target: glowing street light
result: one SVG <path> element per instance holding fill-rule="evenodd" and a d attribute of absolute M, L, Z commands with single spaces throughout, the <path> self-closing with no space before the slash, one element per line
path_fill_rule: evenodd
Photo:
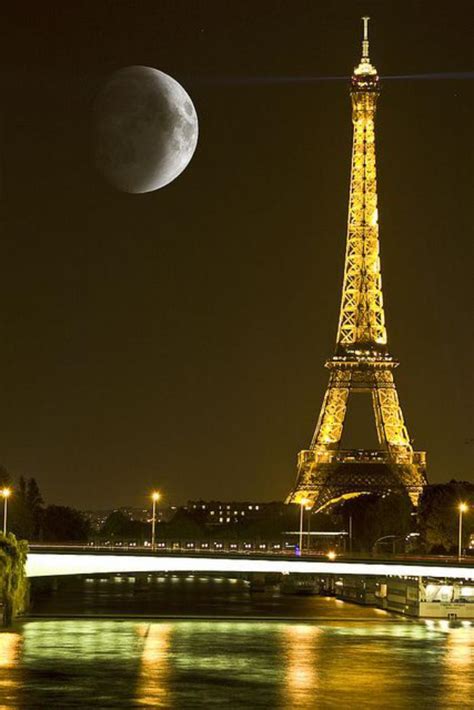
<path fill-rule="evenodd" d="M 151 495 L 152 501 L 152 535 L 151 546 L 153 550 L 155 547 L 155 541 L 156 519 L 156 506 L 157 502 L 161 499 L 161 494 L 157 491 L 153 491 Z"/>
<path fill-rule="evenodd" d="M 5 487 L 0 491 L 0 495 L 4 498 L 3 515 L 3 534 L 6 535 L 7 533 L 7 523 L 8 503 L 8 499 L 11 494 L 11 489 Z"/>
<path fill-rule="evenodd" d="M 301 553 L 302 549 L 303 535 L 303 525 L 304 511 L 306 507 L 311 501 L 307 498 L 302 498 L 300 501 L 300 517 L 299 540 L 299 548 Z"/>
<path fill-rule="evenodd" d="M 462 525 L 463 515 L 468 509 L 468 505 L 463 502 L 458 505 L 459 513 L 459 524 L 458 547 L 458 559 L 461 559 L 462 555 Z"/>

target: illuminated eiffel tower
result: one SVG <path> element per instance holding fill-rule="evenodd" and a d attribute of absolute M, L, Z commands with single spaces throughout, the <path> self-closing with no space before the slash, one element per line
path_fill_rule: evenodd
<path fill-rule="evenodd" d="M 354 70 L 351 82 L 353 145 L 347 238 L 343 289 L 335 355 L 325 363 L 330 372 L 329 382 L 310 448 L 299 453 L 296 485 L 287 498 L 287 502 L 299 503 L 306 498 L 319 510 L 333 503 L 359 495 L 406 490 L 415 506 L 426 481 L 426 453 L 414 451 L 406 428 L 392 373 L 398 363 L 388 352 L 383 302 L 379 248 L 374 121 L 377 101 L 380 91 L 378 74 L 369 57 L 368 18 L 363 18 L 364 30 L 361 61 Z M 349 395 L 360 392 L 371 393 L 379 447 L 375 450 L 342 450 L 341 442 Z"/>

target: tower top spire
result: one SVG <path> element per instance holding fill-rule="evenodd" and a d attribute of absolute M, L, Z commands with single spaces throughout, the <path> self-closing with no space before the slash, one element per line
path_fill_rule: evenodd
<path fill-rule="evenodd" d="M 359 65 L 354 70 L 354 76 L 366 76 L 368 75 L 373 76 L 377 74 L 375 67 L 371 64 L 369 56 L 369 43 L 368 26 L 370 18 L 369 16 L 362 17 L 363 25 L 362 55 Z"/>
<path fill-rule="evenodd" d="M 362 19 L 364 27 L 363 28 L 362 56 L 362 59 L 366 59 L 369 60 L 369 45 L 368 28 L 368 24 L 371 17 L 365 16 Z"/>

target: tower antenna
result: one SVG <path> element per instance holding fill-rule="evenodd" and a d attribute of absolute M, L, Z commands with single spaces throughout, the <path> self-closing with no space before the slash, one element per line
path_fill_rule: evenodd
<path fill-rule="evenodd" d="M 363 23 L 363 31 L 362 54 L 362 61 L 369 60 L 369 46 L 368 29 L 368 25 L 370 18 L 369 16 L 362 17 Z"/>

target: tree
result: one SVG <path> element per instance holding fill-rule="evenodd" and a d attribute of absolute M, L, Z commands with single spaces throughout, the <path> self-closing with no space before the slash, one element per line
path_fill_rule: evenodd
<path fill-rule="evenodd" d="M 300 506 L 294 504 L 288 505 L 284 505 L 280 503 L 272 503 L 266 509 L 263 515 L 249 521 L 245 521 L 244 525 L 240 526 L 240 537 L 267 540 L 277 540 L 285 532 L 299 530 Z"/>
<path fill-rule="evenodd" d="M 128 534 L 129 528 L 130 518 L 122 512 L 117 510 L 109 514 L 101 530 L 101 536 L 108 537 L 116 537 Z"/>
<path fill-rule="evenodd" d="M 11 514 L 10 518 L 11 524 L 11 528 L 15 535 L 20 539 L 31 539 L 33 526 L 30 512 L 27 505 L 27 484 L 25 479 L 22 475 L 19 480 L 17 488 L 11 502 Z"/>
<path fill-rule="evenodd" d="M 22 475 L 18 481 L 18 485 L 14 487 L 10 508 L 11 513 L 10 520 L 10 528 L 19 539 L 37 540 L 40 536 L 40 532 L 44 507 L 43 501 L 39 487 L 35 479 L 31 477 L 27 482 Z"/>
<path fill-rule="evenodd" d="M 422 541 L 427 551 L 440 553 L 453 551 L 457 548 L 458 540 L 459 502 L 466 502 L 470 507 L 474 506 L 474 484 L 467 482 L 453 480 L 445 484 L 433 484 L 426 486 L 420 500 L 418 519 Z M 464 538 L 466 541 L 473 527 L 472 517 L 466 516 L 464 528 Z"/>
<path fill-rule="evenodd" d="M 42 523 L 42 519 L 44 510 L 44 502 L 39 487 L 35 478 L 33 477 L 28 480 L 26 491 L 26 504 L 31 521 L 32 531 L 31 538 L 36 540 L 39 536 Z"/>
<path fill-rule="evenodd" d="M 403 493 L 389 493 L 383 496 L 371 495 L 364 495 L 346 502 L 340 506 L 338 510 L 343 524 L 352 516 L 353 534 L 353 548 L 356 550 L 370 552 L 374 544 L 379 538 L 390 535 L 405 537 L 412 529 L 413 524 L 412 517 L 413 508 L 407 495 Z"/>
<path fill-rule="evenodd" d="M 59 542 L 86 541 L 89 535 L 90 529 L 89 523 L 80 512 L 70 507 L 51 505 L 45 508 L 43 519 L 42 537 L 45 542 Z"/>
<path fill-rule="evenodd" d="M 16 615 L 25 611 L 28 603 L 28 582 L 26 577 L 25 568 L 27 553 L 27 545 L 25 541 L 18 541 L 11 532 L 6 537 L 0 532 L 0 627 L 2 623 L 8 626 Z"/>
<path fill-rule="evenodd" d="M 116 538 L 122 540 L 143 540 L 150 536 L 150 526 L 143 522 L 132 519 L 121 511 L 117 510 L 112 512 L 107 518 L 100 532 L 100 536 L 105 538 L 112 539 Z"/>
<path fill-rule="evenodd" d="M 199 523 L 191 513 L 181 508 L 177 510 L 171 521 L 166 524 L 160 523 L 157 529 L 157 537 L 171 538 L 193 540 L 206 538 L 208 535 L 203 525 Z"/>

